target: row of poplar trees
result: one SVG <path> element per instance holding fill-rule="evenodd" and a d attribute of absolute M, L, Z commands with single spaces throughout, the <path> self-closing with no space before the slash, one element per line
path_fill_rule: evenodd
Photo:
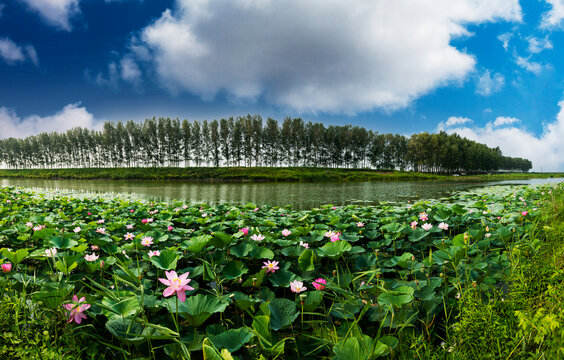
<path fill-rule="evenodd" d="M 50 132 L 24 138 L 9 138 L 0 140 L 0 166 L 13 169 L 36 168 L 110 167 L 267 166 L 290 166 L 393 169 L 440 173 L 472 173 L 508 170 L 528 171 L 533 166 L 529 160 L 503 156 L 498 147 L 493 149 L 484 145 L 453 134 L 442 132 L 435 134 L 422 133 L 407 137 L 395 134 L 382 134 L 356 126 L 326 126 L 321 123 L 304 122 L 301 118 L 286 118 L 280 123 L 270 117 L 265 121 L 258 115 L 249 115 L 240 117 L 209 121 L 192 121 L 166 118 L 148 119 L 141 123 L 133 122 L 105 122 L 101 131 L 77 127 L 62 133 Z"/>

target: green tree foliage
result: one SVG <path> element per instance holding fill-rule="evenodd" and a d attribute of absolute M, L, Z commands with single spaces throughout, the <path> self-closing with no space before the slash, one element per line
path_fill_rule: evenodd
<path fill-rule="evenodd" d="M 95 167 L 129 167 L 248 166 L 303 166 L 312 167 L 396 169 L 445 174 L 462 173 L 483 173 L 502 170 L 527 172 L 533 167 L 530 160 L 504 156 L 499 148 L 492 148 L 456 135 L 443 132 L 437 134 L 421 133 L 413 135 L 409 138 L 396 134 L 381 134 L 356 126 L 325 126 L 321 123 L 304 122 L 301 118 L 286 117 L 281 124 L 269 117 L 264 124 L 260 115 L 247 115 L 239 117 L 209 121 L 192 121 L 166 118 L 148 119 L 141 123 L 130 121 L 123 123 L 106 122 L 100 131 L 76 127 L 64 133 L 43 133 L 21 139 L 11 138 L 0 140 L 0 166 L 13 169 Z"/>

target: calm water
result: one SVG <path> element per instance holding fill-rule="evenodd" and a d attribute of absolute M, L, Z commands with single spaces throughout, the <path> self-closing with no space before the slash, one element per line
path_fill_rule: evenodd
<path fill-rule="evenodd" d="M 517 180 L 489 182 L 433 181 L 360 182 L 344 183 L 200 183 L 177 181 L 162 181 L 60 180 L 30 179 L 0 179 L 0 185 L 9 186 L 19 186 L 40 189 L 56 189 L 75 190 L 79 192 L 91 192 L 128 193 L 148 200 L 163 201 L 178 200 L 193 203 L 205 203 L 215 204 L 224 202 L 237 203 L 245 203 L 250 202 L 260 205 L 284 206 L 290 204 L 296 209 L 308 209 L 324 204 L 344 205 L 353 203 L 374 204 L 380 201 L 400 201 L 437 198 L 447 195 L 453 191 L 460 191 L 483 186 L 511 184 L 540 184 L 550 182 L 562 182 L 564 178 Z"/>

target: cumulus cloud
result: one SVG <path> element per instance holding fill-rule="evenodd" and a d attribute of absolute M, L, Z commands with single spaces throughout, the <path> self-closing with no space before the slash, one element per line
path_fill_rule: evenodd
<path fill-rule="evenodd" d="M 499 35 L 497 38 L 502 44 L 502 45 L 506 52 L 507 51 L 509 47 L 509 43 L 511 39 L 513 36 L 513 34 L 508 32 L 509 33 L 504 33 Z"/>
<path fill-rule="evenodd" d="M 501 117 L 501 116 L 496 118 L 492 125 L 494 127 L 500 127 L 506 125 L 514 124 L 521 121 L 519 119 L 512 117 Z"/>
<path fill-rule="evenodd" d="M 74 127 L 95 128 L 99 128 L 101 123 L 95 120 L 94 116 L 86 110 L 86 108 L 77 103 L 67 105 L 60 111 L 53 115 L 43 117 L 36 115 L 32 115 L 21 119 L 12 108 L 0 107 L 0 127 L 2 130 L 0 133 L 0 138 L 6 138 L 13 137 L 22 138 L 32 135 L 36 135 L 42 132 L 64 132 Z"/>
<path fill-rule="evenodd" d="M 549 29 L 552 28 L 560 27 L 564 18 L 564 0 L 545 0 L 551 7 L 551 9 L 543 14 L 541 22 L 541 28 Z"/>
<path fill-rule="evenodd" d="M 460 117 L 452 116 L 448 118 L 446 122 L 440 122 L 438 125 L 437 130 L 440 131 L 446 130 L 448 128 L 472 122 L 472 120 L 468 118 L 464 117 Z"/>
<path fill-rule="evenodd" d="M 545 125 L 542 133 L 538 136 L 516 125 L 520 122 L 519 119 L 507 117 L 499 117 L 493 122 L 487 123 L 485 127 L 456 126 L 444 128 L 444 123 L 440 123 L 437 128 L 438 131 L 444 130 L 448 133 L 457 133 L 462 136 L 481 143 L 484 143 L 491 147 L 499 146 L 505 156 L 528 158 L 533 164 L 533 171 L 564 171 L 564 129 L 564 101 L 559 102 L 560 110 L 553 122 Z"/>
<path fill-rule="evenodd" d="M 141 79 L 141 71 L 139 67 L 135 61 L 130 57 L 125 57 L 120 60 L 121 76 L 123 80 L 135 85 L 138 85 Z"/>
<path fill-rule="evenodd" d="M 545 67 L 541 64 L 530 60 L 531 58 L 530 56 L 525 58 L 525 57 L 516 56 L 515 59 L 517 65 L 522 68 L 528 71 L 538 75 L 543 69 Z"/>
<path fill-rule="evenodd" d="M 12 65 L 30 60 L 33 64 L 38 65 L 38 57 L 36 52 L 33 46 L 29 45 L 21 46 L 17 44 L 9 38 L 0 38 L 0 56 L 7 64 Z"/>
<path fill-rule="evenodd" d="M 68 31 L 72 30 L 70 19 L 74 16 L 80 13 L 79 0 L 19 0 L 26 4 L 32 10 L 38 13 L 43 20 L 49 24 L 63 30 Z"/>
<path fill-rule="evenodd" d="M 531 36 L 526 38 L 526 39 L 528 43 L 528 50 L 529 52 L 534 54 L 542 52 L 544 50 L 553 48 L 552 42 L 548 39 L 548 36 L 542 39 L 541 39 Z"/>
<path fill-rule="evenodd" d="M 430 2 L 415 0 L 357 0 L 353 1 L 299 0 L 278 1 L 272 0 L 177 0 L 175 10 L 167 10 L 157 19 L 139 32 L 132 43 L 130 56 L 144 55 L 149 61 L 149 71 L 154 71 L 163 86 L 173 93 L 188 92 L 209 100 L 222 93 L 235 100 L 265 100 L 269 103 L 303 112 L 323 111 L 352 113 L 377 108 L 393 109 L 407 106 L 412 100 L 442 85 L 465 80 L 477 62 L 473 56 L 450 45 L 452 38 L 471 35 L 465 26 L 494 21 L 521 21 L 521 10 L 518 0 L 437 0 Z"/>
<path fill-rule="evenodd" d="M 105 73 L 99 72 L 94 77 L 90 74 L 90 70 L 85 70 L 84 74 L 87 80 L 101 87 L 104 87 L 116 90 L 120 87 L 120 79 L 136 87 L 139 87 L 141 83 L 142 73 L 138 65 L 132 57 L 125 57 L 120 60 L 119 64 L 113 61 L 108 64 L 108 68 Z"/>
<path fill-rule="evenodd" d="M 476 85 L 476 93 L 483 96 L 489 96 L 494 93 L 501 91 L 504 85 L 505 79 L 503 75 L 498 73 L 491 74 L 489 70 L 486 70 L 478 77 Z"/>

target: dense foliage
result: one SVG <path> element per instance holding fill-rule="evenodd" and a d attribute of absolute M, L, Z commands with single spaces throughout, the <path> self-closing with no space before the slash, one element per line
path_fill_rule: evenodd
<path fill-rule="evenodd" d="M 2 303 L 11 302 L 20 294 L 24 294 L 24 317 L 14 319 L 19 332 L 28 328 L 27 322 L 39 315 L 69 322 L 64 333 L 76 332 L 75 342 L 66 340 L 62 345 L 90 358 L 198 358 L 201 354 L 210 359 L 306 358 L 373 359 L 381 356 L 416 355 L 428 345 L 452 338 L 447 322 L 453 318 L 461 301 L 478 292 L 486 294 L 506 286 L 514 259 L 535 246 L 530 234 L 536 229 L 540 205 L 556 188 L 499 187 L 460 194 L 440 201 L 400 205 L 325 207 L 299 212 L 284 208 L 220 205 L 215 207 L 157 204 L 134 200 L 91 198 L 71 198 L 54 193 L 38 194 L 6 187 L 0 190 L 0 226 Z M 40 350 L 51 342 L 38 339 Z M 79 342 L 85 333 L 92 342 Z"/>
<path fill-rule="evenodd" d="M 499 148 L 492 149 L 486 146 L 453 134 L 417 134 L 408 139 L 403 135 L 381 134 L 356 126 L 325 126 L 321 123 L 304 122 L 301 118 L 286 118 L 280 125 L 276 120 L 269 118 L 264 125 L 261 116 L 249 116 L 199 122 L 166 118 L 148 119 L 142 124 L 131 121 L 124 123 L 105 122 L 102 131 L 75 128 L 63 133 L 44 133 L 22 139 L 11 138 L 0 140 L 0 163 L 9 168 L 113 167 L 166 166 L 172 167 L 205 166 L 290 166 L 395 169 L 409 169 L 426 172 L 443 173 L 467 172 L 474 173 L 498 170 L 513 170 L 528 171 L 533 167 L 529 160 L 503 156 Z"/>

